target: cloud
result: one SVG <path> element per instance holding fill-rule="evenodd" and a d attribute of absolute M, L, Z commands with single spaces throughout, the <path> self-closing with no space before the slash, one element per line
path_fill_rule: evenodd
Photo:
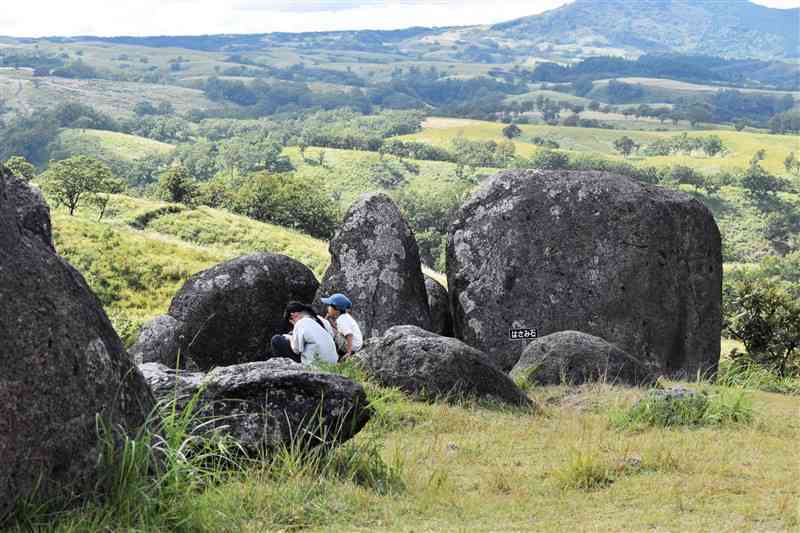
<path fill-rule="evenodd" d="M 290 32 L 371 29 L 395 29 L 416 26 L 443 26 L 489 24 L 534 14 L 563 5 L 571 0 L 307 0 L 143 0 L 127 1 L 97 0 L 0 0 L 5 3 L 15 3 L 13 9 L 4 10 L 0 19 L 0 35 L 37 37 L 42 36 L 94 35 L 105 36 L 128 35 L 196 35 L 200 34 Z M 800 7 L 800 0 L 757 0 L 775 7 Z"/>

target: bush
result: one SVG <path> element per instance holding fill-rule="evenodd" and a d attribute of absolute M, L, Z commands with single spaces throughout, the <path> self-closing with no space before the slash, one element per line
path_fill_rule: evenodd
<path fill-rule="evenodd" d="M 569 158 L 567 154 L 547 149 L 539 150 L 531 160 L 531 166 L 534 168 L 544 170 L 559 170 L 569 168 Z"/>
<path fill-rule="evenodd" d="M 752 421 L 753 413 L 750 400 L 743 392 L 721 389 L 712 395 L 705 391 L 699 393 L 682 389 L 674 389 L 669 391 L 655 390 L 629 408 L 613 410 L 610 415 L 611 425 L 618 429 L 640 430 L 650 427 L 663 427 L 686 426 L 694 427 L 712 425 L 747 424 Z"/>
<path fill-rule="evenodd" d="M 767 369 L 780 377 L 800 376 L 800 303 L 796 297 L 768 281 L 755 281 L 748 278 L 736 283 L 726 286 L 723 304 L 727 331 L 735 338 L 743 342 L 747 351 L 747 354 L 736 354 L 735 359 L 743 358 L 747 363 Z"/>

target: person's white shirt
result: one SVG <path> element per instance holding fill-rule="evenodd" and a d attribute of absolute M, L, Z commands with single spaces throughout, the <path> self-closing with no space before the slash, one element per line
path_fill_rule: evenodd
<path fill-rule="evenodd" d="M 359 326 L 357 323 L 349 313 L 343 313 L 336 319 L 337 331 L 344 336 L 351 335 L 353 336 L 352 345 L 352 350 L 354 353 L 360 351 L 363 346 L 363 336 Z"/>
<path fill-rule="evenodd" d="M 305 316 L 295 323 L 291 338 L 291 346 L 295 352 L 301 354 L 301 360 L 303 364 L 307 366 L 312 364 L 317 360 L 329 363 L 338 363 L 338 356 L 335 344 L 332 336 L 325 328 L 321 326 L 312 318 L 308 316 Z"/>

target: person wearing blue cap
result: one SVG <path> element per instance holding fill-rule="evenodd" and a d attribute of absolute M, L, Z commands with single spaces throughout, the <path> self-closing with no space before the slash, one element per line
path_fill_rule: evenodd
<path fill-rule="evenodd" d="M 352 307 L 352 302 L 344 294 L 338 293 L 321 299 L 323 304 L 327 305 L 327 311 L 326 318 L 330 323 L 334 331 L 338 349 L 342 360 L 361 350 L 363 346 L 363 336 L 360 327 L 349 312 Z"/>

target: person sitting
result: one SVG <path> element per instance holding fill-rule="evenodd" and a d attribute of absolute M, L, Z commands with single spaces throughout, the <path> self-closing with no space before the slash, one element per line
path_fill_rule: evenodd
<path fill-rule="evenodd" d="M 271 340 L 272 358 L 280 357 L 289 358 L 308 366 L 312 365 L 318 361 L 337 364 L 338 360 L 337 349 L 333 337 L 312 308 L 299 302 L 290 302 L 287 306 L 285 312 L 285 318 L 293 327 L 292 333 L 287 335 L 275 335 Z"/>
<path fill-rule="evenodd" d="M 349 311 L 352 307 L 352 303 L 344 294 L 336 293 L 327 298 L 322 298 L 322 303 L 327 305 L 327 319 L 332 326 L 335 333 L 337 347 L 339 355 L 341 355 L 343 360 L 347 358 L 361 350 L 363 346 L 363 337 L 362 332 L 358 324 L 351 315 Z"/>

